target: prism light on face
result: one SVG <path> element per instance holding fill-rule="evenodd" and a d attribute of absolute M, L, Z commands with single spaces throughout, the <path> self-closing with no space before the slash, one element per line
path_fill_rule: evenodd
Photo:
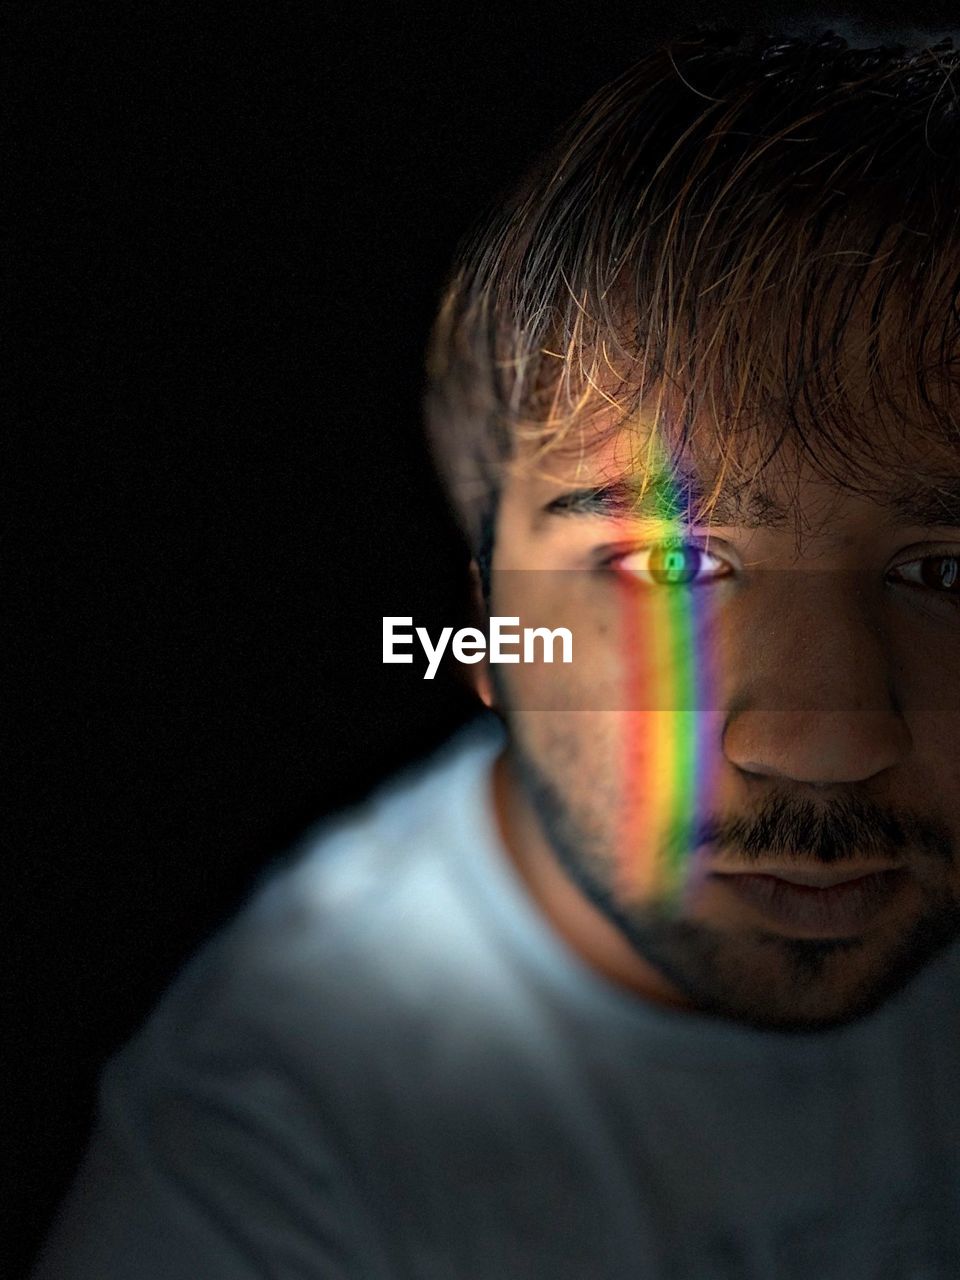
<path fill-rule="evenodd" d="M 643 548 L 616 561 L 621 581 L 621 631 L 624 654 L 624 723 L 621 830 L 617 863 L 617 892 L 625 899 L 657 899 L 668 914 L 677 914 L 698 883 L 695 843 L 700 819 L 710 806 L 708 766 L 712 758 L 703 728 L 703 712 L 711 703 L 709 686 L 710 654 L 704 615 L 704 596 L 696 585 L 703 549 L 689 540 L 684 485 L 655 435 L 640 466 L 646 468 L 637 488 L 652 507 Z"/>

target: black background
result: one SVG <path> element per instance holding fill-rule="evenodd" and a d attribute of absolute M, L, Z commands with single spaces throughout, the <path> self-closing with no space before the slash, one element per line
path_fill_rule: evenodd
<path fill-rule="evenodd" d="M 5 1035 L 4 1141 L 11 1187 L 4 1199 L 11 1276 L 30 1255 L 85 1141 L 101 1062 L 134 1030 L 184 959 L 241 901 L 259 871 L 311 822 L 442 740 L 476 705 L 452 669 L 426 684 L 419 668 L 381 665 L 380 617 L 401 613 L 434 630 L 466 620 L 465 551 L 433 478 L 419 433 L 423 343 L 458 237 L 590 93 L 660 39 L 696 19 L 777 27 L 816 13 L 768 4 L 685 5 L 649 4 L 508 6 L 276 4 L 179 12 L 135 3 L 113 10 L 37 4 L 5 10 L 0 33 L 0 184 L 10 232 L 0 259 L 3 301 L 0 537 L 8 586 L 0 603 L 5 645 L 2 854 L 11 1034 Z M 937 36 L 951 29 L 948 8 L 912 10 L 911 20 Z M 870 5 L 871 21 L 900 20 L 901 7 Z"/>

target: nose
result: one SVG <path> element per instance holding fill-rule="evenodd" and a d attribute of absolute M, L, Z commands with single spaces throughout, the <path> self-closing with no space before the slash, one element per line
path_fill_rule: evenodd
<path fill-rule="evenodd" d="M 741 632 L 739 652 L 755 654 L 753 664 L 738 664 L 743 680 L 732 700 L 723 730 L 723 752 L 728 761 L 746 774 L 790 780 L 821 787 L 865 781 L 899 763 L 911 750 L 911 735 L 896 701 L 882 635 L 855 591 L 844 592 L 834 576 L 831 589 L 824 590 L 823 575 L 813 575 L 817 583 L 792 583 L 788 597 L 756 617 L 751 644 Z"/>

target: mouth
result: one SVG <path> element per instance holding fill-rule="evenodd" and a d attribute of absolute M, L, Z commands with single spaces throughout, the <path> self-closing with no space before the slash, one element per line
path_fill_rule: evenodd
<path fill-rule="evenodd" d="M 718 871 L 710 874 L 710 880 L 720 884 L 769 922 L 803 936 L 840 938 L 856 936 L 876 920 L 904 890 L 910 875 L 904 867 L 871 870 L 831 869 L 778 869 L 774 871 L 730 872 Z"/>

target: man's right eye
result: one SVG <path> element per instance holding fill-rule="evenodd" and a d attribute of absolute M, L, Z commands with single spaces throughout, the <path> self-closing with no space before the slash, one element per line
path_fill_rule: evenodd
<path fill-rule="evenodd" d="M 672 542 L 651 545 L 611 556 L 606 563 L 618 573 L 648 585 L 675 587 L 706 585 L 731 575 L 735 568 L 728 560 L 694 542 Z"/>

